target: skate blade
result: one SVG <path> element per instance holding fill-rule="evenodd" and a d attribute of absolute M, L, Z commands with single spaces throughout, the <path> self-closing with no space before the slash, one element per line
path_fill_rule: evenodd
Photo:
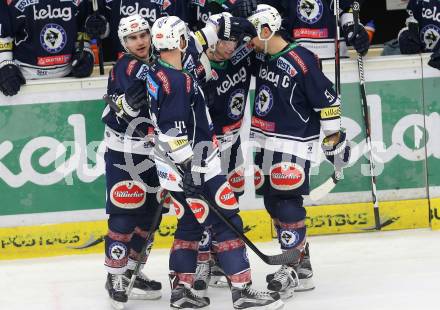
<path fill-rule="evenodd" d="M 119 302 L 114 300 L 110 298 L 110 304 L 113 309 L 118 310 L 123 310 L 125 306 L 125 303 Z"/>
<path fill-rule="evenodd" d="M 156 300 L 161 298 L 162 296 L 161 292 L 160 290 L 154 291 L 145 291 L 139 290 L 138 292 L 132 291 L 128 297 L 129 300 Z"/>
<path fill-rule="evenodd" d="M 313 279 L 309 278 L 309 279 L 300 280 L 299 286 L 295 288 L 295 292 L 304 292 L 312 290 L 316 287 L 315 286 L 313 282 Z"/>
<path fill-rule="evenodd" d="M 282 300 L 278 300 L 270 304 L 264 306 L 260 306 L 247 308 L 245 309 L 249 310 L 278 310 L 283 308 L 284 306 L 284 304 Z"/>

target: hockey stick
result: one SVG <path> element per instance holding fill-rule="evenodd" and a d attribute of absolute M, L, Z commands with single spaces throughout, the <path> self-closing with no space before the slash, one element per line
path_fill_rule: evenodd
<path fill-rule="evenodd" d="M 368 159 L 370 168 L 371 182 L 371 190 L 374 209 L 375 226 L 376 230 L 381 230 L 381 225 L 380 219 L 379 206 L 377 197 L 376 182 L 376 177 L 374 173 L 375 164 L 374 162 L 372 145 L 371 140 L 371 126 L 366 93 L 365 85 L 364 68 L 363 57 L 359 52 L 357 59 L 360 87 L 361 99 L 362 111 L 363 115 L 366 134 L 365 138 L 369 154 L 369 158 Z M 354 33 L 355 36 L 359 27 L 359 16 L 360 6 L 359 2 L 355 1 L 353 3 Z"/>
<path fill-rule="evenodd" d="M 274 255 L 267 255 L 263 253 L 255 246 L 253 242 L 246 237 L 242 232 L 238 230 L 235 226 L 218 208 L 215 203 L 211 203 L 207 201 L 206 197 L 199 197 L 207 203 L 210 209 L 236 234 L 238 238 L 242 240 L 257 256 L 267 264 L 272 265 L 283 265 L 293 263 L 298 261 L 300 257 L 301 251 L 297 249 L 293 249 L 280 254 Z M 138 129 L 131 125 L 131 123 L 120 110 L 116 104 L 108 95 L 104 95 L 103 99 L 115 113 L 133 129 L 138 135 L 143 136 L 143 135 Z M 182 173 L 170 159 L 159 148 L 155 148 L 155 151 L 172 166 L 176 168 L 175 170 L 182 174 Z"/>
<path fill-rule="evenodd" d="M 162 210 L 167 196 L 167 192 L 164 192 L 160 202 L 159 203 L 158 208 L 155 213 L 152 221 L 151 226 L 147 233 L 146 237 L 146 241 L 141 250 L 141 254 L 136 264 L 131 277 L 129 284 L 126 289 L 127 296 L 129 296 L 133 288 L 136 278 L 140 271 L 141 265 L 147 256 L 147 249 L 156 229 L 158 228 L 161 217 Z"/>
<path fill-rule="evenodd" d="M 335 22 L 335 39 L 334 43 L 335 47 L 335 90 L 338 98 L 340 98 L 341 93 L 340 76 L 340 36 L 339 15 L 339 0 L 333 0 L 333 6 Z"/>
<path fill-rule="evenodd" d="M 99 68 L 100 75 L 104 75 L 104 65 L 103 56 L 102 41 L 100 38 L 96 38 L 98 50 L 98 54 Z M 92 6 L 94 14 L 98 14 L 98 0 L 92 0 Z"/>
<path fill-rule="evenodd" d="M 341 90 L 340 67 L 340 37 L 339 14 L 339 0 L 333 0 L 333 7 L 335 23 L 335 38 L 334 42 L 335 48 L 335 90 L 338 100 L 341 96 Z M 335 170 L 331 177 L 327 179 L 324 183 L 310 191 L 309 198 L 313 201 L 317 201 L 321 199 L 333 190 L 336 185 L 343 177 L 343 172 L 342 168 Z"/>

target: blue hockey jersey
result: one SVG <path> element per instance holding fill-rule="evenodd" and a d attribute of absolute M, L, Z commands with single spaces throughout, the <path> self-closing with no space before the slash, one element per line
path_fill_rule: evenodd
<path fill-rule="evenodd" d="M 410 0 L 407 7 L 407 10 L 410 16 L 412 16 L 419 22 L 420 39 L 423 45 L 423 51 L 428 52 L 438 50 L 440 44 L 438 44 L 440 36 L 440 2 L 436 0 Z"/>
<path fill-rule="evenodd" d="M 177 16 L 186 22 L 187 18 L 187 0 L 109 0 L 105 0 L 106 16 L 110 24 L 110 38 L 115 53 L 119 56 L 125 51 L 120 43 L 118 36 L 118 28 L 120 19 L 134 14 L 138 14 L 145 18 L 151 27 L 158 18 L 165 16 Z"/>
<path fill-rule="evenodd" d="M 251 122 L 251 137 L 263 148 L 291 154 L 307 160 L 315 161 L 318 152 L 316 151 L 321 128 L 326 132 L 336 132 L 340 125 L 340 103 L 332 87 L 332 83 L 327 79 L 320 69 L 316 56 L 306 49 L 291 42 L 283 51 L 268 58 L 257 56 L 258 70 L 256 74 L 256 91 Z"/>
<path fill-rule="evenodd" d="M 142 138 L 128 126 L 126 122 L 121 120 L 109 106 L 106 106 L 102 116 L 102 120 L 106 125 L 104 137 L 107 147 L 117 151 L 134 153 L 139 154 L 148 154 L 150 150 L 146 139 Z M 135 80 L 141 80 L 146 82 L 149 66 L 145 63 L 137 59 L 130 54 L 124 54 L 116 63 L 110 72 L 108 80 L 107 94 L 114 100 L 119 96 L 125 94 L 127 90 Z M 149 119 L 149 112 L 147 107 L 142 107 L 136 121 L 137 129 L 145 135 L 153 135 L 153 127 Z M 126 116 L 127 119 L 132 120 L 129 116 Z"/>
<path fill-rule="evenodd" d="M 85 19 L 89 13 L 90 5 L 88 1 L 78 0 L 58 0 L 54 1 L 48 0 L 29 1 L 25 0 L 8 0 L 6 8 L 2 8 L 0 16 L 2 28 L 0 35 L 0 57 L 0 62 L 13 58 L 20 67 L 26 79 L 41 78 L 63 77 L 70 73 L 71 69 L 70 64 L 77 40 L 78 33 L 82 31 Z M 9 26 L 4 26 L 3 18 L 9 19 Z"/>
<path fill-rule="evenodd" d="M 181 163 L 192 157 L 192 169 L 206 174 L 205 181 L 220 173 L 220 160 L 218 156 L 218 143 L 202 91 L 196 80 L 185 70 L 177 70 L 160 59 L 151 66 L 148 75 L 148 90 L 151 100 L 150 115 L 157 132 L 157 138 L 156 142 L 163 151 L 171 158 L 174 163 Z M 167 164 L 160 154 L 157 154 L 156 162 L 159 178 L 163 187 L 172 190 L 180 190 L 177 184 L 179 178 L 173 167 Z"/>
<path fill-rule="evenodd" d="M 297 43 L 307 48 L 315 53 L 322 59 L 334 57 L 334 40 L 336 32 L 333 4 L 333 0 L 283 0 L 282 5 L 284 7 L 283 26 Z M 353 21 L 352 13 L 349 13 L 351 1 L 347 0 L 339 0 L 341 17 L 340 21 L 341 25 Z M 345 41 L 341 40 L 340 45 L 341 53 L 342 57 L 347 55 L 347 49 Z"/>
<path fill-rule="evenodd" d="M 245 45 L 241 45 L 234 53 L 230 60 L 219 62 L 211 61 L 212 77 L 203 88 L 205 94 L 206 100 L 214 125 L 214 130 L 220 142 L 221 148 L 223 150 L 231 146 L 238 136 L 242 122 L 252 73 L 254 52 L 251 46 Z"/>

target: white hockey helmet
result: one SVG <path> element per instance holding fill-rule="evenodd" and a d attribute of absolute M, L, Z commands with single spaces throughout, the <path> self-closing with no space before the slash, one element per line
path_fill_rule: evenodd
<path fill-rule="evenodd" d="M 129 52 L 126 46 L 125 38 L 129 35 L 137 32 L 144 31 L 150 31 L 150 28 L 148 22 L 142 16 L 138 14 L 135 14 L 130 16 L 122 18 L 121 19 L 119 23 L 118 30 L 118 36 L 120 40 L 121 44 L 127 52 Z"/>
<path fill-rule="evenodd" d="M 256 29 L 259 40 L 269 40 L 273 35 L 277 31 L 281 28 L 282 19 L 278 11 L 273 7 L 269 5 L 265 4 L 258 4 L 256 11 L 252 15 L 247 18 L 253 24 Z M 272 35 L 267 39 L 262 39 L 261 37 L 262 25 L 267 25 L 272 32 Z"/>
<path fill-rule="evenodd" d="M 185 23 L 179 17 L 175 16 L 166 16 L 160 18 L 155 21 L 152 27 L 152 42 L 154 47 L 159 51 L 164 50 L 169 50 L 178 49 L 182 52 L 185 52 L 186 48 L 188 45 L 189 36 L 189 32 L 187 27 Z M 181 49 L 180 46 L 180 40 L 182 36 L 186 42 L 185 48 Z"/>

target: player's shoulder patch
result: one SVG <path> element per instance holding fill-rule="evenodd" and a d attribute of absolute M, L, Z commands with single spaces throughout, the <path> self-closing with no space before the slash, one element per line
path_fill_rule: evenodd
<path fill-rule="evenodd" d="M 133 59 L 129 61 L 126 68 L 126 75 L 130 77 L 133 72 L 135 67 L 138 62 L 138 60 L 134 59 Z"/>
<path fill-rule="evenodd" d="M 136 77 L 141 80 L 145 80 L 144 81 L 147 79 L 147 75 L 149 71 L 149 66 L 146 64 L 142 64 L 136 74 Z"/>
<path fill-rule="evenodd" d="M 233 65 L 236 65 L 253 51 L 253 49 L 250 44 L 244 44 L 239 47 L 239 48 L 235 50 L 230 60 Z"/>
<path fill-rule="evenodd" d="M 155 99 L 157 100 L 158 96 L 159 86 L 150 75 L 149 73 L 146 74 L 147 80 L 147 86 L 149 94 Z"/>
<path fill-rule="evenodd" d="M 299 67 L 303 74 L 308 74 L 306 73 L 310 70 L 309 69 L 307 65 L 307 61 L 305 59 L 304 54 L 301 48 L 302 47 L 296 47 L 287 53 L 287 56 L 292 59 L 293 59 L 297 66 Z"/>
<path fill-rule="evenodd" d="M 20 0 L 15 3 L 15 8 L 21 12 L 23 13 L 26 8 L 26 7 L 34 5 L 39 3 L 39 0 Z"/>
<path fill-rule="evenodd" d="M 171 93 L 171 85 L 170 80 L 166 73 L 165 74 L 164 70 L 158 70 L 155 75 L 160 80 L 163 87 L 164 92 L 168 95 Z"/>

